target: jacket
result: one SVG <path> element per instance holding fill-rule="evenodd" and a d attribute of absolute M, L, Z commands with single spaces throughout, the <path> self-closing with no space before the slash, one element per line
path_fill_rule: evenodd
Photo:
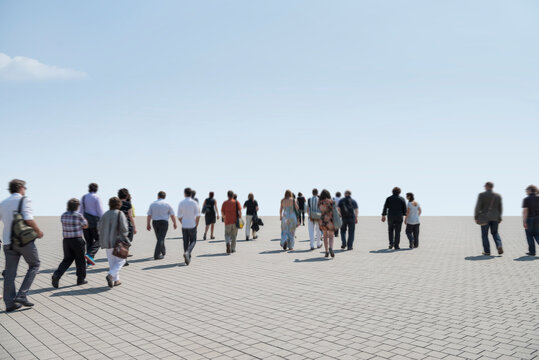
<path fill-rule="evenodd" d="M 100 247 L 103 249 L 110 249 L 114 248 L 115 244 L 118 239 L 130 243 L 127 237 L 128 233 L 128 225 L 126 216 L 119 210 L 109 210 L 103 214 L 98 223 L 98 228 Z M 118 216 L 120 217 L 118 226 Z"/>
<path fill-rule="evenodd" d="M 475 209 L 474 217 L 476 221 L 486 222 L 493 221 L 498 221 L 498 222 L 502 220 L 502 199 L 500 195 L 488 189 L 487 191 L 480 193 L 478 197 Z"/>

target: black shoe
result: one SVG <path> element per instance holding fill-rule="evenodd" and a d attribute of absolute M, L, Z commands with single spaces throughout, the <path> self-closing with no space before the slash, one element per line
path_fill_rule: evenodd
<path fill-rule="evenodd" d="M 190 264 L 190 260 L 189 256 L 185 253 L 183 254 L 186 266 L 188 266 Z"/>
<path fill-rule="evenodd" d="M 316 249 L 313 247 L 310 248 L 312 252 L 314 250 Z"/>
<path fill-rule="evenodd" d="M 2 277 L 5 277 L 5 270 L 3 270 L 2 273 Z"/>
<path fill-rule="evenodd" d="M 350 247 L 346 250 L 350 251 L 353 250 L 353 249 L 354 248 Z"/>
<path fill-rule="evenodd" d="M 59 278 L 58 278 L 54 276 L 52 276 L 52 285 L 54 288 L 58 288 L 59 286 Z"/>
<path fill-rule="evenodd" d="M 410 244 L 409 247 L 411 249 L 415 248 L 414 247 L 413 244 Z"/>
<path fill-rule="evenodd" d="M 249 237 L 246 237 L 246 241 L 249 241 Z"/>
<path fill-rule="evenodd" d="M 160 260 L 165 258 L 163 257 L 165 256 L 161 255 L 153 259 L 156 260 Z"/>
<path fill-rule="evenodd" d="M 497 248 L 498 254 L 501 255 L 504 253 L 502 246 L 501 246 Z"/>
<path fill-rule="evenodd" d="M 231 250 L 231 253 L 235 253 L 236 252 L 235 248 L 234 250 Z"/>
<path fill-rule="evenodd" d="M 286 252 L 287 248 L 287 243 L 286 243 L 282 246 L 283 250 L 285 250 Z"/>
<path fill-rule="evenodd" d="M 22 305 L 26 307 L 30 307 L 34 306 L 34 304 L 30 302 L 26 299 L 20 298 L 15 298 L 14 301 L 14 303 Z"/>
<path fill-rule="evenodd" d="M 77 281 L 77 285 L 84 285 L 88 283 L 88 281 L 86 280 L 80 280 L 82 281 Z"/>
<path fill-rule="evenodd" d="M 206 240 L 206 234 L 203 235 L 203 240 Z"/>
<path fill-rule="evenodd" d="M 128 257 L 133 257 L 133 254 L 128 254 Z"/>
<path fill-rule="evenodd" d="M 7 307 L 5 311 L 8 312 L 12 312 L 21 308 L 23 306 L 19 304 L 15 304 L 9 307 Z"/>
<path fill-rule="evenodd" d="M 316 247 L 318 248 L 318 249 L 322 247 L 322 245 L 320 245 Z"/>
<path fill-rule="evenodd" d="M 483 252 L 482 255 L 485 256 L 491 256 L 491 254 L 489 253 Z"/>
<path fill-rule="evenodd" d="M 257 236 L 255 236 L 254 235 L 253 240 L 255 240 L 259 237 Z"/>
<path fill-rule="evenodd" d="M 329 252 L 325 252 L 325 257 L 329 257 Z"/>
<path fill-rule="evenodd" d="M 114 283 L 111 275 L 109 273 L 106 277 L 107 282 L 109 287 L 112 288 L 114 285 Z"/>
<path fill-rule="evenodd" d="M 536 254 L 535 253 L 531 253 L 527 252 L 526 255 L 529 256 L 536 256 Z"/>
<path fill-rule="evenodd" d="M 342 245 L 341 248 L 343 251 L 346 247 L 346 245 Z"/>
<path fill-rule="evenodd" d="M 129 262 L 128 264 L 127 260 L 123 266 L 126 267 L 124 266 L 129 266 Z"/>
<path fill-rule="evenodd" d="M 393 245 L 389 245 L 388 249 L 393 249 Z"/>
<path fill-rule="evenodd" d="M 400 247 L 395 247 L 395 250 L 400 250 Z"/>
<path fill-rule="evenodd" d="M 418 248 L 418 244 L 414 244 L 414 248 Z"/>
<path fill-rule="evenodd" d="M 335 257 L 335 254 L 332 248 L 331 249 L 330 247 L 329 252 L 331 256 L 331 257 Z"/>

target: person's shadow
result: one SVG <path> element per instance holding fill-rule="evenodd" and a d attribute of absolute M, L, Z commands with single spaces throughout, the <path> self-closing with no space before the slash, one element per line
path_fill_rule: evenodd
<path fill-rule="evenodd" d="M 392 249 L 389 249 L 385 248 L 387 249 L 382 249 L 369 251 L 369 253 L 378 254 L 383 253 L 381 254 L 389 253 L 393 253 L 396 251 Z"/>
<path fill-rule="evenodd" d="M 495 256 L 489 255 L 481 255 L 477 256 L 471 256 L 465 257 L 465 260 L 472 261 L 477 261 L 490 260 L 495 258 Z"/>
<path fill-rule="evenodd" d="M 208 257 L 216 257 L 227 256 L 230 254 L 224 253 L 214 253 L 212 254 L 203 254 L 196 256 L 199 257 L 203 257 L 201 258 Z"/>
<path fill-rule="evenodd" d="M 321 262 L 328 261 L 332 258 L 320 257 L 313 257 L 315 258 L 299 259 L 295 259 L 294 262 L 297 263 L 302 263 Z"/>
<path fill-rule="evenodd" d="M 282 253 L 286 252 L 282 249 L 278 249 L 276 250 L 268 250 L 260 252 L 258 253 L 261 254 L 275 254 Z"/>
<path fill-rule="evenodd" d="M 144 270 L 154 270 L 172 268 L 177 267 L 181 267 L 186 266 L 185 263 L 171 263 L 169 264 L 165 264 L 148 267 L 141 269 Z"/>
<path fill-rule="evenodd" d="M 514 261 L 532 261 L 539 260 L 539 257 L 535 256 L 526 255 L 518 258 L 515 258 Z"/>
<path fill-rule="evenodd" d="M 75 296 L 80 295 L 95 294 L 104 292 L 110 290 L 110 287 L 106 286 L 102 286 L 104 287 L 94 288 L 82 288 L 75 290 L 70 290 L 55 292 L 54 293 L 50 295 L 50 297 L 65 296 Z"/>

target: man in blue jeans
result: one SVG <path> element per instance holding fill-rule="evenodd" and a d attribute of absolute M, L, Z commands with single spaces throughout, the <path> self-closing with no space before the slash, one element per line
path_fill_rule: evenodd
<path fill-rule="evenodd" d="M 495 243 L 499 255 L 503 254 L 502 241 L 498 232 L 498 227 L 502 220 L 502 200 L 501 196 L 493 191 L 494 184 L 488 181 L 485 185 L 485 191 L 479 194 L 476 205 L 474 217 L 477 224 L 481 225 L 481 229 L 483 248 L 483 255 L 490 256 L 490 246 L 488 236 L 489 228 Z"/>
<path fill-rule="evenodd" d="M 523 200 L 523 227 L 524 225 L 529 251 L 525 254 L 531 256 L 536 256 L 536 251 L 535 242 L 539 243 L 539 197 L 537 187 L 533 185 L 529 185 L 526 190 L 528 196 Z"/>
<path fill-rule="evenodd" d="M 345 197 L 340 200 L 338 204 L 339 212 L 342 218 L 341 236 L 342 244 L 341 249 L 353 250 L 353 246 L 355 231 L 355 225 L 357 224 L 358 210 L 358 206 L 356 201 L 351 198 L 351 193 L 348 189 L 345 193 Z M 346 234 L 348 228 L 348 240 L 346 240 Z"/>

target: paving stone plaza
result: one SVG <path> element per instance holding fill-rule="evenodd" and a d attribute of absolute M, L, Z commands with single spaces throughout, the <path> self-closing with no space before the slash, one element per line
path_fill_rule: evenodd
<path fill-rule="evenodd" d="M 96 266 L 88 270 L 87 285 L 75 286 L 74 266 L 61 278 L 59 290 L 51 287 L 51 275 L 62 259 L 61 229 L 58 217 L 37 217 L 46 237 L 38 242 L 42 266 L 29 295 L 35 308 L 10 313 L 0 312 L 0 359 L 341 359 L 539 359 L 539 259 L 525 256 L 527 248 L 520 217 L 505 218 L 500 227 L 505 252 L 502 256 L 482 257 L 480 230 L 469 217 L 423 217 L 419 249 L 410 250 L 403 231 L 400 251 L 388 251 L 386 225 L 377 217 L 360 217 L 354 251 L 340 252 L 340 240 L 335 242 L 336 258 L 327 260 L 321 250 L 309 251 L 307 226 L 299 228 L 294 252 L 284 252 L 279 248 L 280 224 L 276 217 L 263 217 L 265 224 L 256 241 L 246 241 L 241 231 L 236 254 L 225 255 L 223 223 L 218 222 L 215 240 L 198 241 L 190 266 L 183 265 L 181 231 L 169 231 L 166 242 L 167 254 L 164 260 L 153 260 L 154 233 L 145 230 L 145 217 L 138 216 L 138 232 L 133 243 L 131 263 L 120 272 L 122 286 L 109 289 L 105 280 L 108 264 L 103 249 L 98 252 Z M 22 259 L 17 280 L 18 285 L 27 267 Z M 4 254 L 0 258 L 0 268 L 4 267 Z"/>

